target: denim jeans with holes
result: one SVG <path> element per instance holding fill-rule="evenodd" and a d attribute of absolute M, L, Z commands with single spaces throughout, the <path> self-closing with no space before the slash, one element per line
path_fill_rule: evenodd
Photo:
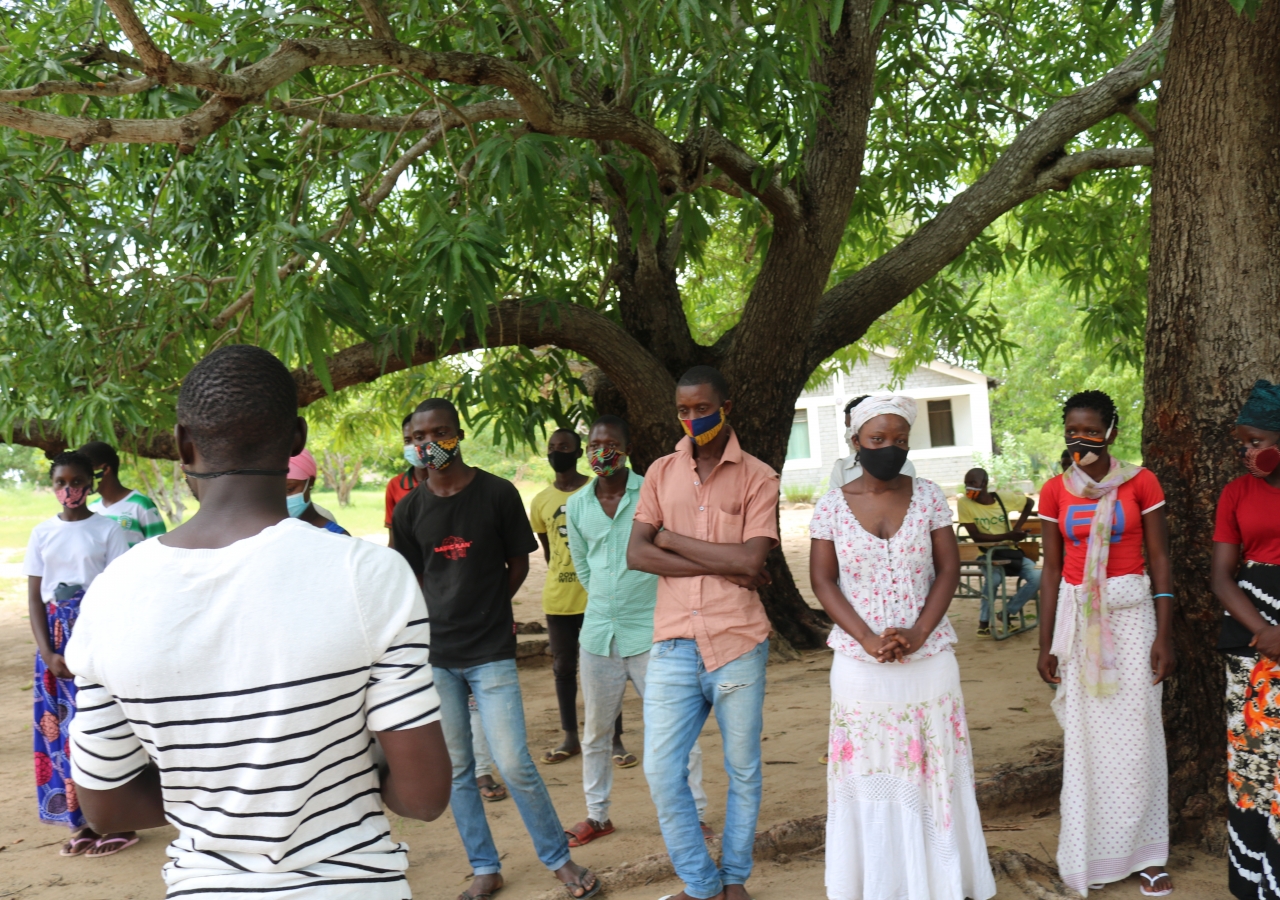
<path fill-rule="evenodd" d="M 753 846 L 762 790 L 761 734 L 768 640 L 717 670 L 708 673 L 695 640 L 679 639 L 656 643 L 651 651 L 644 694 L 645 744 L 644 768 L 669 854 L 690 898 L 712 898 L 727 884 L 744 884 L 751 875 Z M 718 868 L 709 854 L 701 830 L 694 798 L 688 783 L 688 756 L 709 714 L 714 712 L 722 737 L 725 770 L 730 780 L 722 840 L 722 865 Z"/>

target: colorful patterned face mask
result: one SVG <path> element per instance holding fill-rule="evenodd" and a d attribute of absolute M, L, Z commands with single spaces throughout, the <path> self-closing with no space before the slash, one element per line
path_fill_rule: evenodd
<path fill-rule="evenodd" d="M 89 491 L 89 486 L 66 486 L 68 487 L 59 488 L 54 491 L 55 496 L 59 503 L 67 508 L 77 508 L 84 505 Z"/>
<path fill-rule="evenodd" d="M 626 461 L 626 455 L 615 448 L 591 448 L 588 454 L 588 463 L 593 472 L 602 477 L 612 476 L 625 467 Z"/>
<path fill-rule="evenodd" d="M 1280 448 L 1274 445 L 1266 448 L 1248 448 L 1244 454 L 1244 465 L 1250 473 L 1256 477 L 1264 478 L 1268 477 L 1280 467 Z"/>
<path fill-rule="evenodd" d="M 721 431 L 726 421 L 723 407 L 710 415 L 693 419 L 680 419 L 681 425 L 687 435 L 699 446 L 705 445 L 714 439 Z"/>
<path fill-rule="evenodd" d="M 1067 439 L 1066 443 L 1067 451 L 1077 466 L 1088 466 L 1100 459 L 1106 451 L 1107 443 L 1114 429 L 1114 422 L 1108 428 L 1103 440 L 1095 440 L 1084 438 Z"/>
<path fill-rule="evenodd" d="M 462 438 L 460 436 L 439 441 L 430 441 L 422 445 L 410 445 L 414 450 L 418 460 L 415 464 L 418 468 L 424 467 L 436 470 L 442 470 L 448 467 L 458 455 L 460 449 L 459 445 Z"/>
<path fill-rule="evenodd" d="M 966 487 L 965 495 L 969 499 L 976 500 L 980 497 L 982 492 L 981 489 L 977 488 Z"/>

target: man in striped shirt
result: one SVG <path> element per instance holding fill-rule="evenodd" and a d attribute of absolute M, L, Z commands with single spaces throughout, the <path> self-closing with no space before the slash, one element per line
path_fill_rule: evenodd
<path fill-rule="evenodd" d="M 430 632 L 425 604 L 412 572 L 395 552 L 313 527 L 286 515 L 287 460 L 305 447 L 306 422 L 297 416 L 296 387 L 287 369 L 264 350 L 240 344 L 216 350 L 194 367 L 182 384 L 175 435 L 180 456 L 201 503 L 198 513 L 173 532 L 138 546 L 101 575 L 86 598 L 66 657 L 78 680 L 80 708 L 71 728 L 73 771 L 79 801 L 93 827 L 121 831 L 172 824 L 179 830 L 164 871 L 169 896 L 210 900 L 230 895 L 342 900 L 403 900 L 408 897 L 406 845 L 392 840 L 383 805 L 403 816 L 427 820 L 440 816 L 449 798 L 450 768 L 429 655 Z M 387 764 L 380 770 L 374 753 L 379 743 Z"/>

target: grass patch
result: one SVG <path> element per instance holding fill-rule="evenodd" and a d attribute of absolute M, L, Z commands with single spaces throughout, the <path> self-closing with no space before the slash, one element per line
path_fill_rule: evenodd
<path fill-rule="evenodd" d="M 783 487 L 783 492 L 788 502 L 795 503 L 812 503 L 818 492 L 818 488 L 814 485 L 800 484 L 790 484 Z"/>
<path fill-rule="evenodd" d="M 50 491 L 0 489 L 0 548 L 26 548 L 33 527 L 58 513 L 62 510 Z"/>

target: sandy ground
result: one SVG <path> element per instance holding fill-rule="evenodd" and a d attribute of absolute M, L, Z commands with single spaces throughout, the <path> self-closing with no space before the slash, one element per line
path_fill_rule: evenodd
<path fill-rule="evenodd" d="M 0 723 L 0 792 L 0 900 L 123 900 L 164 897 L 159 873 L 173 829 L 146 831 L 140 844 L 123 854 L 102 860 L 64 859 L 56 854 L 66 830 L 37 823 L 31 767 L 30 685 L 33 644 L 25 614 L 25 588 L 7 580 L 0 604 Z M 1029 760 L 1037 742 L 1061 735 L 1049 707 L 1052 692 L 1035 676 L 1035 635 L 1025 634 L 1000 643 L 976 639 L 977 600 L 956 600 L 950 615 L 961 636 L 958 655 L 979 775 L 994 764 Z M 818 760 L 826 740 L 830 651 L 809 653 L 801 660 L 771 665 L 765 711 L 765 788 L 760 820 L 761 829 L 787 819 L 821 813 L 825 808 L 825 770 Z M 433 824 L 393 819 L 393 829 L 411 846 L 409 879 L 416 899 L 454 900 L 468 882 L 469 866 L 449 813 Z M 664 850 L 641 767 L 616 772 L 613 813 L 617 834 L 575 851 L 576 861 L 602 869 Z M 533 897 L 556 885 L 537 861 L 512 800 L 486 806 L 503 859 L 507 886 L 500 896 L 513 899 Z M 821 849 L 782 863 L 762 862 L 748 885 L 757 900 L 788 900 L 825 897 Z M 984 816 L 989 846 L 1015 848 L 1050 862 L 1056 847 L 1057 804 L 1048 802 L 1043 809 L 1002 817 Z M 558 742 L 558 720 L 550 665 L 535 665 L 521 670 L 531 750 L 536 754 Z M 1227 898 L 1225 860 L 1178 847 L 1169 863 L 1178 888 L 1174 896 L 1194 900 Z M 564 825 L 585 817 L 579 760 L 541 769 Z M 721 824 L 727 779 L 719 764 L 720 742 L 713 720 L 702 737 L 713 828 Z M 807 510 L 784 510 L 784 548 L 799 582 L 807 589 Z M 518 599 L 517 619 L 535 619 L 544 569 L 539 557 Z M 642 720 L 639 700 L 630 692 L 624 708 L 627 744 L 638 752 L 642 746 Z M 653 900 L 680 889 L 674 882 L 609 894 L 619 900 Z M 1136 878 L 1104 889 L 1102 897 L 1138 896 Z M 1001 881 L 1000 900 L 1024 897 L 1016 887 Z"/>

